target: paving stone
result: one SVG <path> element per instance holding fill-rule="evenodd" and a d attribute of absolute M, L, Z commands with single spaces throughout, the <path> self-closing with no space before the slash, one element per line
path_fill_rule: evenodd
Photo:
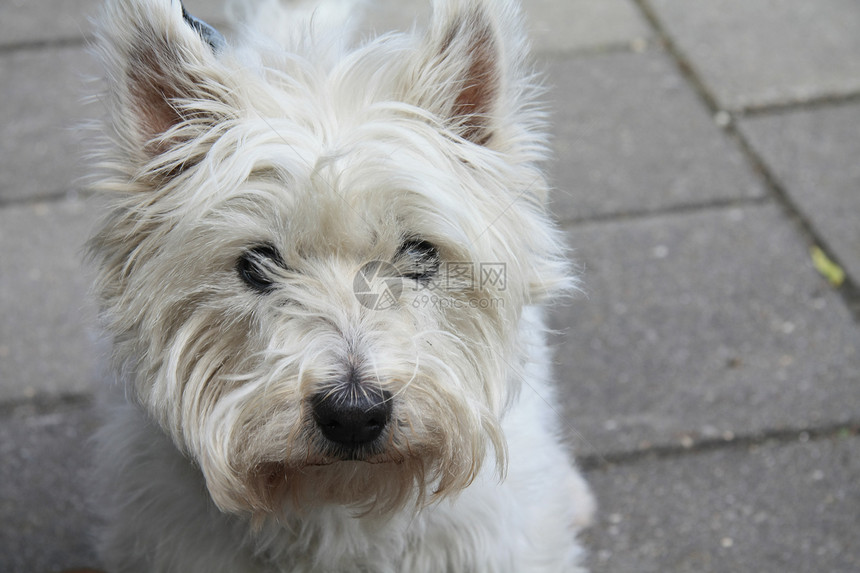
<path fill-rule="evenodd" d="M 741 128 L 757 151 L 776 175 L 791 198 L 845 267 L 855 284 L 860 284 L 860 160 L 860 104 L 852 104 L 758 117 L 742 121 Z"/>
<path fill-rule="evenodd" d="M 561 2 L 554 0 L 521 0 L 534 50 L 543 53 L 563 52 L 577 50 L 592 50 L 621 45 L 633 45 L 646 41 L 653 35 L 630 0 L 568 0 Z M 368 11 L 366 29 L 376 31 L 407 30 L 415 20 L 423 25 L 427 20 L 430 4 L 429 0 L 380 0 L 371 4 Z"/>
<path fill-rule="evenodd" d="M 860 6 L 853 0 L 723 0 L 707 2 L 691 2 L 687 0 L 648 0 L 682 51 L 702 77 L 723 108 L 736 109 L 860 92 Z"/>
<path fill-rule="evenodd" d="M 41 42 L 73 39 L 85 36 L 90 28 L 88 18 L 96 11 L 102 0 L 4 0 L 0 5 L 0 45 L 16 44 L 26 42 Z"/>
<path fill-rule="evenodd" d="M 82 407 L 33 417 L 14 416 L 0 420 L 0 507 L 0 571 L 7 573 L 48 573 L 74 567 L 93 566 L 97 564 L 90 537 L 95 522 L 87 508 L 88 474 L 90 463 L 90 451 L 86 441 L 96 426 L 91 408 Z"/>
<path fill-rule="evenodd" d="M 852 573 L 860 570 L 860 547 L 857 543 L 857 517 L 860 512 L 860 490 L 856 486 L 860 477 L 860 438 L 854 436 L 826 440 L 736 448 L 658 460 L 652 458 L 632 465 L 616 466 L 587 473 L 587 478 L 597 493 L 599 507 L 597 522 L 586 538 L 591 550 L 589 565 L 592 573 L 615 572 L 658 573 L 715 573 L 809 571 Z"/>
<path fill-rule="evenodd" d="M 618 53 L 557 61 L 548 68 L 549 81 L 556 86 L 550 94 L 557 160 L 554 166 L 558 190 L 554 193 L 554 210 L 561 220 L 578 219 L 611 214 L 639 212 L 762 196 L 764 192 L 741 153 L 709 116 L 704 107 L 665 55 L 658 52 Z"/>
<path fill-rule="evenodd" d="M 83 105 L 84 75 L 94 75 L 97 68 L 93 59 L 83 47 L 61 47 L 46 50 L 13 52 L 0 55 L 0 135 L 0 200 L 17 199 L 55 194 L 79 186 L 78 180 L 83 174 L 80 167 L 87 144 L 87 139 L 79 127 L 83 121 L 97 117 L 96 105 Z"/>
<path fill-rule="evenodd" d="M 90 18 L 97 14 L 103 0 L 4 0 L 0 5 L 0 46 L 24 43 L 67 41 L 82 38 L 89 35 L 91 30 Z M 212 21 L 223 20 L 223 10 L 224 0 L 183 0 L 186 7 L 197 16 Z"/>
<path fill-rule="evenodd" d="M 811 267 L 806 247 L 776 206 L 755 206 L 586 225 L 570 228 L 569 239 L 575 258 L 584 265 L 587 299 L 578 299 L 552 313 L 554 328 L 567 331 L 556 349 L 562 381 L 563 415 L 580 452 L 626 451 L 653 444 L 668 444 L 727 435 L 757 434 L 770 429 L 799 428 L 859 419 L 860 405 L 860 333 L 843 301 Z"/>
<path fill-rule="evenodd" d="M 100 358 L 107 354 L 104 345 L 99 343 L 95 305 L 88 293 L 90 280 L 82 267 L 82 248 L 94 218 L 92 205 L 80 200 L 68 200 L 51 203 L 0 208 L 0 317 L 0 401 L 38 396 L 87 392 L 99 375 Z"/>
<path fill-rule="evenodd" d="M 569 0 L 562 2 L 555 0 L 523 0 L 523 4 L 529 23 L 535 49 L 540 52 L 560 52 L 578 50 L 592 50 L 619 45 L 637 45 L 652 37 L 652 33 L 631 1 L 627 0 Z"/>

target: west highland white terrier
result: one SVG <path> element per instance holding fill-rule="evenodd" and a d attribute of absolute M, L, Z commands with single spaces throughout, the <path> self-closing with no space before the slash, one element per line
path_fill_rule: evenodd
<path fill-rule="evenodd" d="M 97 187 L 113 205 L 90 246 L 98 267 L 97 289 L 123 392 L 99 435 L 100 511 L 106 519 L 99 546 L 109 573 L 196 572 L 532 573 L 581 571 L 577 532 L 590 522 L 592 497 L 561 442 L 540 303 L 574 286 L 559 235 L 546 210 L 546 127 L 518 8 L 512 0 L 435 0 L 428 29 L 353 41 L 356 1 L 255 1 L 229 41 L 174 0 L 109 0 L 98 19 L 97 46 L 105 67 L 107 119 Z"/>

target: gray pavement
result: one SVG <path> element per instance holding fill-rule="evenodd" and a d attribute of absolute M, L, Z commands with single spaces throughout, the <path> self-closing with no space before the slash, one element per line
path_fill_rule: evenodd
<path fill-rule="evenodd" d="M 552 207 L 584 272 L 586 295 L 560 304 L 552 313 L 562 401 L 556 408 L 602 507 L 586 539 L 594 572 L 860 572 L 860 320 L 860 6 L 852 0 L 566 0 L 524 0 L 540 64 L 548 71 L 557 162 L 552 171 L 557 189 Z M 86 52 L 87 18 L 99 0 L 7 1 L 0 4 L 0 475 L 0 572 L 41 573 L 97 564 L 90 537 L 94 522 L 86 510 L 88 438 L 98 423 L 93 399 L 104 369 L 106 349 L 96 327 L 81 246 L 98 212 L 80 183 L 87 139 L 77 124 L 100 113 L 97 104 L 82 104 L 83 78 L 97 71 Z M 398 26 L 427 11 L 422 1 L 379 0 L 371 13 L 380 17 L 376 29 Z M 845 284 L 835 288 L 816 271 L 809 254 L 812 246 L 820 247 L 848 274 Z M 186 0 L 191 10 L 218 22 L 217 0 Z"/>

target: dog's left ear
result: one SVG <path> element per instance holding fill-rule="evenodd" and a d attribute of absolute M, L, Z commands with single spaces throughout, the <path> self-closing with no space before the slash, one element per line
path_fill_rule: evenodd
<path fill-rule="evenodd" d="M 519 92 L 515 83 L 523 79 L 521 69 L 526 50 L 522 23 L 517 7 L 509 0 L 437 0 L 434 4 L 431 26 L 417 59 L 404 79 L 408 101 L 432 112 L 443 120 L 463 138 L 479 145 L 489 145 L 501 121 L 522 102 L 509 101 Z"/>
<path fill-rule="evenodd" d="M 204 148 L 182 150 L 187 155 L 180 163 L 168 156 L 180 143 L 197 140 L 223 119 L 230 109 L 223 69 L 218 63 L 217 54 L 225 45 L 224 39 L 214 28 L 189 14 L 178 0 L 107 0 L 99 24 L 99 48 L 106 70 L 110 129 L 123 154 L 123 160 L 139 167 L 155 159 L 173 166 L 165 171 L 174 173 L 195 160 L 194 154 L 206 152 Z"/>

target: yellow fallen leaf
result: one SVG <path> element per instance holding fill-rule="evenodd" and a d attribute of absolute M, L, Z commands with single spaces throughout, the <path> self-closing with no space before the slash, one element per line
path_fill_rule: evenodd
<path fill-rule="evenodd" d="M 812 246 L 810 252 L 813 264 L 816 269 L 833 287 L 838 288 L 844 283 L 845 277 L 845 273 L 843 269 L 829 258 L 818 246 Z"/>

